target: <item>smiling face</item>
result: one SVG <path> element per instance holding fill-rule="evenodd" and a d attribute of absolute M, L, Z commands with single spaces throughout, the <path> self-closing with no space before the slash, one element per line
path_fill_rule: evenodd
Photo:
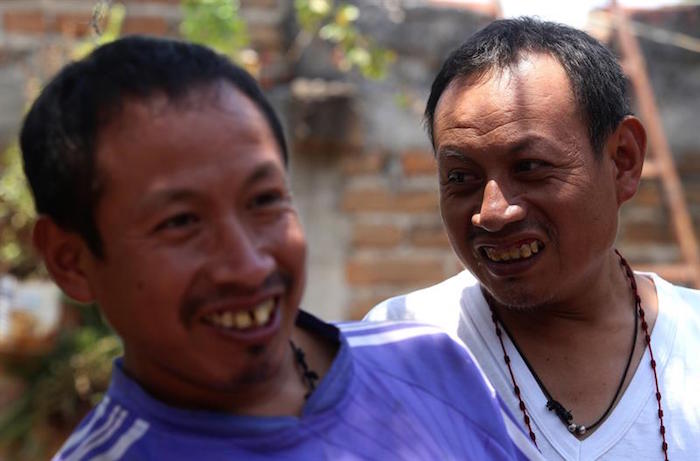
<path fill-rule="evenodd" d="M 91 257 L 85 267 L 91 291 L 104 313 L 125 344 L 125 366 L 128 372 L 159 397 L 185 405 L 216 406 L 219 393 L 234 392 L 247 385 L 273 378 L 289 355 L 288 343 L 303 289 L 305 273 L 305 242 L 296 211 L 292 205 L 280 149 L 262 113 L 248 98 L 226 83 L 192 91 L 186 100 L 175 104 L 160 96 L 144 101 L 128 100 L 113 121 L 99 131 L 96 150 L 98 175 L 105 183 L 96 214 L 98 228 L 104 244 L 105 259 Z"/>
<path fill-rule="evenodd" d="M 487 292 L 500 303 L 516 307 L 529 307 L 564 301 L 580 293 L 595 276 L 614 241 L 617 227 L 618 197 L 616 193 L 614 163 L 605 154 L 598 160 L 590 145 L 587 130 L 564 70 L 555 59 L 547 55 L 530 55 L 520 60 L 516 65 L 501 72 L 490 72 L 478 79 L 455 79 L 442 95 L 437 106 L 434 125 L 435 145 L 439 168 L 441 213 L 452 245 L 462 261 L 478 278 Z"/>

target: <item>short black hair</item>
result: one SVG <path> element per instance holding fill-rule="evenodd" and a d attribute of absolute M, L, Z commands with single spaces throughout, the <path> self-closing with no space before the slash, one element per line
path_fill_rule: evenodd
<path fill-rule="evenodd" d="M 23 157 L 24 169 L 32 190 L 37 212 L 48 215 L 62 228 L 78 233 L 96 256 L 103 257 L 102 243 L 95 220 L 95 212 L 100 196 L 99 174 L 96 170 L 95 145 L 99 130 L 118 113 L 127 99 L 145 100 L 161 92 L 171 101 L 182 99 L 194 89 L 222 82 L 230 83 L 250 99 L 260 110 L 269 124 L 278 144 L 285 166 L 288 161 L 287 148 L 280 120 L 252 76 L 225 57 L 204 46 L 169 39 L 135 36 L 122 38 L 99 47 L 85 58 L 67 65 L 48 83 L 32 106 L 25 118 L 20 135 L 20 145 Z"/>
<path fill-rule="evenodd" d="M 506 69 L 528 54 L 544 53 L 553 56 L 563 67 L 571 83 L 573 92 L 588 128 L 590 143 L 597 156 L 601 153 L 606 139 L 613 132 L 624 117 L 631 114 L 626 78 L 612 51 L 584 32 L 565 25 L 525 17 L 494 21 L 470 37 L 457 49 L 449 55 L 433 82 L 425 111 L 425 123 L 432 143 L 435 148 L 433 125 L 436 107 L 443 92 L 454 79 L 460 77 L 481 76 L 491 70 Z"/>

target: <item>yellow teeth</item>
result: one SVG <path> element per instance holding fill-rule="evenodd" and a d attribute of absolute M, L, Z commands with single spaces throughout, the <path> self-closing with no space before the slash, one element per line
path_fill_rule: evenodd
<path fill-rule="evenodd" d="M 241 329 L 245 329 L 251 326 L 253 322 L 250 315 L 249 311 L 240 311 L 235 314 L 235 324 L 236 328 Z"/>
<path fill-rule="evenodd" d="M 274 300 L 270 299 L 250 310 L 234 312 L 228 311 L 217 313 L 213 313 L 206 316 L 204 320 L 208 323 L 225 328 L 229 328 L 244 330 L 253 327 L 260 327 L 267 324 L 272 314 L 274 307 Z"/>
<path fill-rule="evenodd" d="M 229 311 L 226 312 L 225 312 L 220 316 L 220 320 L 219 324 L 224 327 L 229 328 L 233 327 L 235 323 L 235 318 L 233 314 Z"/>
<path fill-rule="evenodd" d="M 485 246 L 484 251 L 488 259 L 496 262 L 501 261 L 508 261 L 513 260 L 526 259 L 539 252 L 540 248 L 539 243 L 535 241 L 531 242 L 531 243 L 505 249 L 498 249 Z"/>
<path fill-rule="evenodd" d="M 259 306 L 253 311 L 254 318 L 257 325 L 265 325 L 268 321 L 272 311 L 273 303 L 271 299 L 269 302 Z"/>

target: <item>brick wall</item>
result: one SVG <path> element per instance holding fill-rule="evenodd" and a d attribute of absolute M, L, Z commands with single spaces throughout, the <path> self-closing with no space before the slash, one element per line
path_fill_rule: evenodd
<path fill-rule="evenodd" d="M 438 207 L 436 168 L 432 153 L 426 150 L 409 149 L 404 151 L 371 151 L 343 164 L 346 182 L 340 205 L 350 222 L 351 234 L 345 268 L 346 279 L 352 293 L 347 312 L 351 318 L 361 317 L 373 305 L 387 297 L 439 281 L 458 272 L 459 267 L 441 225 Z"/>
<path fill-rule="evenodd" d="M 490 16 L 443 6 L 403 7 L 403 20 L 395 22 L 372 0 L 355 0 L 361 7 L 360 26 L 382 44 L 397 51 L 398 59 L 384 82 L 369 82 L 354 74 L 341 75 L 331 70 L 330 54 L 316 43 L 295 62 L 288 62 L 287 51 L 294 36 L 290 21 L 291 2 L 283 0 L 242 0 L 242 13 L 261 63 L 260 79 L 284 119 L 292 148 L 292 183 L 310 242 L 309 280 L 305 307 L 328 318 L 359 318 L 375 303 L 387 297 L 442 280 L 461 269 L 451 251 L 439 218 L 435 163 L 420 122 L 426 91 L 444 56 L 467 35 L 490 20 Z M 21 105 L 5 103 L 5 95 L 12 94 L 2 83 L 3 70 L 42 68 L 44 77 L 54 71 L 66 56 L 60 52 L 61 44 L 89 32 L 93 0 L 6 0 L 0 2 L 0 114 L 21 113 Z M 657 183 L 645 179 L 636 198 L 623 209 L 619 242 L 632 261 L 671 261 L 678 257 Z M 125 31 L 176 36 L 180 15 L 177 0 L 126 1 L 127 17 L 124 25 Z M 673 145 L 696 227 L 700 224 L 700 147 L 689 145 Z M 652 74 L 654 86 L 665 91 L 660 103 L 663 115 L 674 115 L 686 97 L 673 98 L 669 91 L 684 91 L 681 85 L 664 85 L 669 78 L 658 72 Z M 313 77 L 342 79 L 343 85 L 314 83 Z M 686 73 L 698 72 L 698 61 L 682 62 Z M 675 124 L 667 128 L 671 142 L 682 137 L 674 135 Z M 14 78 L 11 83 L 21 92 L 24 81 Z M 306 88 L 306 96 L 300 96 L 299 87 Z M 5 120 L 0 116 L 0 135 Z M 320 97 L 314 88 L 321 86 Z"/>

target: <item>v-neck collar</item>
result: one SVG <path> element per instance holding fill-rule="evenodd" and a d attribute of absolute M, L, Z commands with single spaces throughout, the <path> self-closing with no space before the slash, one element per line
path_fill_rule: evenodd
<path fill-rule="evenodd" d="M 590 459 L 599 459 L 626 434 L 655 393 L 654 375 L 649 366 L 649 354 L 646 350 L 626 390 L 605 421 L 586 439 L 580 440 L 570 433 L 554 413 L 546 409 L 547 399 L 508 336 L 504 334 L 504 342 L 518 386 L 522 389 L 521 395 L 536 429 L 534 429 L 538 439 L 544 437 L 559 455 L 567 460 Z M 668 314 L 674 303 L 669 298 L 673 292 L 667 288 L 668 282 L 651 273 L 636 273 L 651 279 L 655 286 L 658 298 L 658 314 L 651 336 L 651 343 L 657 366 L 657 374 L 662 374 L 672 350 L 677 330 L 676 318 Z M 476 325 L 504 380 L 511 382 L 503 357 L 501 346 L 496 336 L 488 305 L 477 283 L 473 290 L 464 290 L 466 295 L 462 300 L 462 311 L 466 313 Z"/>

